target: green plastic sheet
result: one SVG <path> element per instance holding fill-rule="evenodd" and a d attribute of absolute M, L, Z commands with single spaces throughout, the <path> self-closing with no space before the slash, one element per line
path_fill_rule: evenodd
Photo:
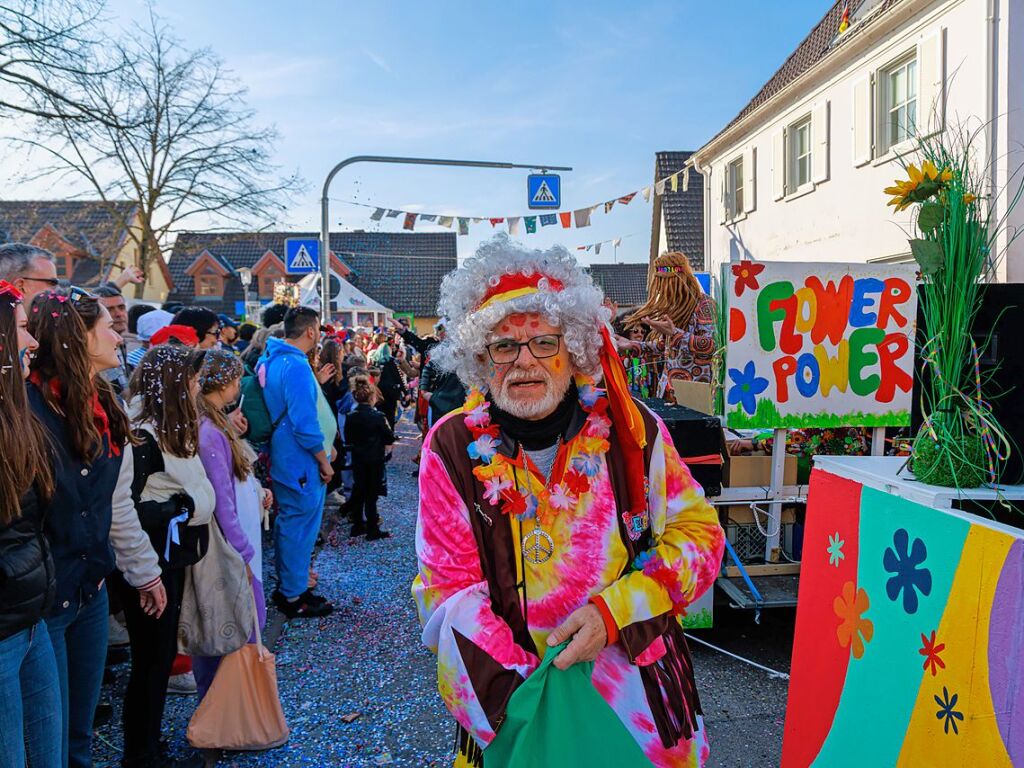
<path fill-rule="evenodd" d="M 495 738 L 483 752 L 485 768 L 536 768 L 543 766 L 630 768 L 651 765 L 630 733 L 592 684 L 593 662 L 578 662 L 563 672 L 551 664 L 566 644 L 548 650 L 540 666 L 513 694 L 508 703 L 506 717 Z"/>

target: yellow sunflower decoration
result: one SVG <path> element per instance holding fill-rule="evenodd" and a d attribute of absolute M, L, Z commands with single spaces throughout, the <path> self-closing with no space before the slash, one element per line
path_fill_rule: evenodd
<path fill-rule="evenodd" d="M 948 167 L 940 171 L 931 161 L 925 160 L 919 170 L 916 165 L 911 164 L 906 168 L 909 178 L 905 180 L 895 180 L 895 185 L 884 189 L 885 193 L 893 196 L 887 204 L 894 206 L 900 212 L 914 203 L 922 203 L 941 192 L 945 186 L 953 177 L 952 171 Z"/>

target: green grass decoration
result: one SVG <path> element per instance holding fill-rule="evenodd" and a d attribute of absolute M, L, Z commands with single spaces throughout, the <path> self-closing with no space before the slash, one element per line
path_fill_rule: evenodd
<path fill-rule="evenodd" d="M 905 163 L 909 178 L 886 190 L 897 210 L 918 205 L 916 227 L 919 236 L 910 240 L 911 252 L 922 270 L 923 311 L 930 336 L 919 340 L 919 356 L 931 374 L 920 393 L 925 423 L 914 442 L 911 466 L 920 481 L 947 487 L 968 488 L 998 481 L 1001 468 L 1009 454 L 1010 442 L 993 416 L 977 366 L 985 345 L 979 347 L 972 341 L 971 330 L 981 303 L 981 284 L 993 280 L 1001 254 L 993 253 L 998 237 L 1024 189 L 1018 177 L 1016 193 L 1007 196 L 1006 207 L 998 221 L 994 219 L 992 199 L 983 194 L 984 180 L 975 167 L 976 150 L 972 146 L 983 130 L 950 130 L 919 141 L 921 168 Z"/>
<path fill-rule="evenodd" d="M 908 411 L 900 410 L 882 414 L 876 413 L 845 413 L 837 415 L 826 412 L 794 414 L 784 414 L 780 413 L 775 402 L 767 398 L 758 398 L 755 413 L 750 416 L 740 405 L 727 413 L 727 424 L 732 428 L 746 429 L 769 428 L 827 428 L 848 426 L 854 424 L 865 427 L 894 426 L 909 423 Z"/>

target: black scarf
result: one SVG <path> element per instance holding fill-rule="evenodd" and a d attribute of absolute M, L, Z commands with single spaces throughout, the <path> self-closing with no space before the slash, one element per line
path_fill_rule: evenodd
<path fill-rule="evenodd" d="M 502 410 L 489 398 L 490 404 L 489 413 L 493 422 L 498 425 L 504 434 L 521 445 L 526 451 L 541 450 L 555 444 L 559 437 L 564 437 L 579 406 L 576 388 L 570 385 L 564 398 L 551 414 L 539 420 L 531 420 L 518 418 Z"/>

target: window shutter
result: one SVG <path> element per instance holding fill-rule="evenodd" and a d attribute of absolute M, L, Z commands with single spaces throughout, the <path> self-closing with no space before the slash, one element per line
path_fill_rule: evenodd
<path fill-rule="evenodd" d="M 743 213 L 750 213 L 754 211 L 756 207 L 756 161 L 757 151 L 753 147 L 746 150 L 743 157 Z"/>
<path fill-rule="evenodd" d="M 827 181 L 829 177 L 830 132 L 830 102 L 826 100 L 815 105 L 812 111 L 811 126 L 812 153 L 811 160 L 811 179 L 815 184 Z"/>
<path fill-rule="evenodd" d="M 785 179 L 786 175 L 785 168 L 785 159 L 786 153 L 785 149 L 786 133 L 784 129 L 778 131 L 773 135 L 772 142 L 772 173 L 773 195 L 774 200 L 780 200 L 786 195 L 786 188 Z"/>
<path fill-rule="evenodd" d="M 919 135 L 930 135 L 944 130 L 945 103 L 945 28 L 940 28 L 921 40 L 917 48 L 917 63 L 919 78 L 917 115 Z"/>
<path fill-rule="evenodd" d="M 870 73 L 853 82 L 853 163 L 855 167 L 859 167 L 871 161 L 873 154 L 873 136 L 874 130 L 872 84 Z"/>
<path fill-rule="evenodd" d="M 725 224 L 730 217 L 729 215 L 727 193 L 727 177 L 729 173 L 729 169 L 727 164 L 721 165 L 721 173 L 718 184 L 719 192 L 720 216 L 719 215 L 720 224 Z"/>

